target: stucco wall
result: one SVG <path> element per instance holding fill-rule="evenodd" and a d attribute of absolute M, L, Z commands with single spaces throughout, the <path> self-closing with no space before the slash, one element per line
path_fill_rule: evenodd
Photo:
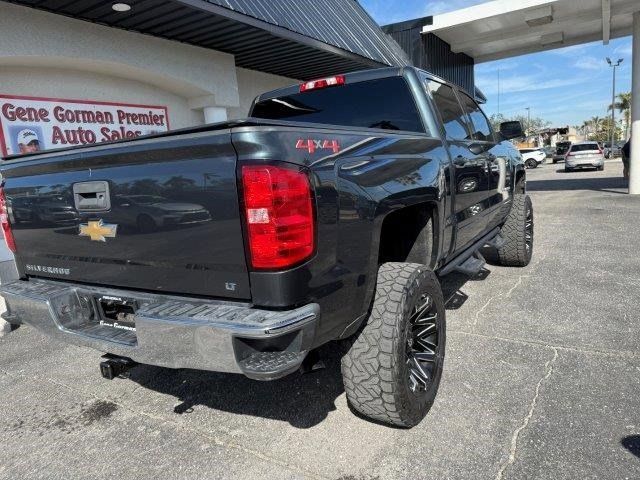
<path fill-rule="evenodd" d="M 241 68 L 237 68 L 236 74 L 238 85 L 238 89 L 240 102 L 240 106 L 236 108 L 229 108 L 228 113 L 230 119 L 243 118 L 247 116 L 250 107 L 255 97 L 259 94 L 267 91 L 297 83 L 297 80 Z"/>
<path fill-rule="evenodd" d="M 150 85 L 122 78 L 88 72 L 74 70 L 42 68 L 16 67 L 2 67 L 0 71 L 0 94 L 47 97 L 127 103 L 168 106 L 170 129 L 185 127 L 203 123 L 203 115 L 201 110 L 193 110 L 189 108 L 187 100 L 179 96 Z"/>
<path fill-rule="evenodd" d="M 202 123 L 205 119 L 201 109 L 208 107 L 225 107 L 229 119 L 246 117 L 252 101 L 260 93 L 297 82 L 293 79 L 235 67 L 234 55 L 98 25 L 20 6 L 0 2 L 0 92 L 32 96 L 45 96 L 167 105 L 170 109 L 171 128 Z"/>
<path fill-rule="evenodd" d="M 133 79 L 156 86 L 187 98 L 206 96 L 213 97 L 216 106 L 238 107 L 238 99 L 234 56 L 224 53 L 90 23 L 32 9 L 0 2 L 0 70 L 5 66 L 29 66 L 71 68 Z"/>

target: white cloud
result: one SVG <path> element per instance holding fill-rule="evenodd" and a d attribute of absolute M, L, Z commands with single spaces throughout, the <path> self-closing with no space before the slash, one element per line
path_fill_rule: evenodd
<path fill-rule="evenodd" d="M 584 56 L 579 58 L 574 62 L 573 66 L 580 69 L 589 70 L 603 70 L 607 66 L 605 60 L 589 56 Z"/>
<path fill-rule="evenodd" d="M 499 89 L 501 94 L 545 90 L 570 86 L 574 86 L 585 81 L 585 79 L 565 78 L 547 79 L 545 75 L 539 75 L 529 76 L 522 75 L 518 76 L 513 76 L 505 78 L 501 78 Z M 486 95 L 498 94 L 498 84 L 496 75 L 486 76 L 488 75 L 478 75 L 476 78 L 476 84 Z"/>
<path fill-rule="evenodd" d="M 550 51 L 550 53 L 557 55 L 563 56 L 574 57 L 589 50 L 593 43 L 597 43 L 592 41 L 592 43 L 586 44 L 575 45 L 561 48 Z"/>
<path fill-rule="evenodd" d="M 632 54 L 632 44 L 629 40 L 626 44 L 618 46 L 614 51 L 615 55 L 630 57 Z"/>

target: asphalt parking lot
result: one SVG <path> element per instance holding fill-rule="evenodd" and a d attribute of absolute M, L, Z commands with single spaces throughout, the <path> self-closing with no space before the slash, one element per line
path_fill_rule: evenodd
<path fill-rule="evenodd" d="M 239 376 L 137 366 L 128 379 L 104 380 L 98 374 L 99 353 L 54 342 L 25 326 L 0 339 L 0 479 L 141 478 L 184 479 L 201 478 L 321 478 L 351 480 L 410 478 L 640 478 L 640 317 L 636 308 L 640 294 L 640 199 L 624 195 L 621 161 L 610 161 L 603 172 L 561 172 L 562 165 L 547 164 L 529 172 L 528 187 L 534 202 L 536 227 L 534 259 L 526 269 L 488 268 L 482 278 L 470 280 L 456 275 L 444 279 L 444 289 L 449 300 L 447 354 L 440 393 L 428 417 L 414 430 L 392 429 L 365 421 L 348 410 L 335 354 L 324 371 L 304 376 L 295 375 L 273 383 L 254 382 Z"/>

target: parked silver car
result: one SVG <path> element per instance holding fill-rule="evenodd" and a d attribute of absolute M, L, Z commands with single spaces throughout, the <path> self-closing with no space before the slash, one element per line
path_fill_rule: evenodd
<path fill-rule="evenodd" d="M 604 153 L 597 142 L 582 142 L 572 144 L 565 156 L 565 171 L 571 171 L 578 168 L 594 168 L 600 171 L 604 169 Z"/>

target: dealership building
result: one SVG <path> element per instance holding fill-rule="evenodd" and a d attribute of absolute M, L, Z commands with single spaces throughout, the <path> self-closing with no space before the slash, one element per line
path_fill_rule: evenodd
<path fill-rule="evenodd" d="M 92 0 L 0 0 L 0 155 L 116 139 L 246 116 L 252 101 L 258 93 L 296 82 L 356 70 L 388 66 L 417 65 L 461 86 L 481 102 L 485 99 L 475 86 L 474 64 L 600 40 L 606 45 L 610 39 L 633 34 L 632 129 L 638 138 L 640 125 L 640 0 L 494 0 L 456 11 L 380 27 L 355 0 L 127 0 L 108 2 Z M 640 194 L 640 142 L 632 144 L 630 192 Z"/>
<path fill-rule="evenodd" d="M 27 0 L 0 3 L 0 146 L 5 154 L 17 153 L 37 143 L 40 149 L 107 140 L 247 116 L 252 99 L 259 93 L 300 81 L 343 72 L 394 65 L 407 65 L 410 61 L 398 44 L 385 34 L 355 0 L 272 1 L 264 0 L 133 0 L 117 3 L 88 0 Z"/>

